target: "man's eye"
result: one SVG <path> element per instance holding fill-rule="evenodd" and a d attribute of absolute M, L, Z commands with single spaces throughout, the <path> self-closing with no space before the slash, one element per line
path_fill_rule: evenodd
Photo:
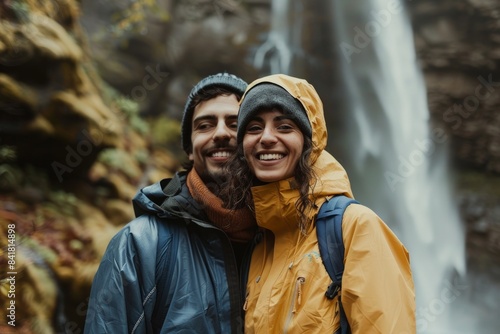
<path fill-rule="evenodd" d="M 237 122 L 233 122 L 229 124 L 228 127 L 231 129 L 237 129 Z"/>
<path fill-rule="evenodd" d="M 204 130 L 208 129 L 212 127 L 212 124 L 210 123 L 206 123 L 207 122 L 203 123 L 199 123 L 196 128 L 199 130 Z"/>

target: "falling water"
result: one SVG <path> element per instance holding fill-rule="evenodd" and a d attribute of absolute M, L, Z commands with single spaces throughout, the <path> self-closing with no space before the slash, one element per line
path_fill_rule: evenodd
<path fill-rule="evenodd" d="M 444 314 L 445 309 L 450 309 L 454 306 L 441 299 L 445 288 L 455 285 L 458 290 L 459 285 L 451 279 L 453 272 L 465 275 L 464 233 L 449 191 L 447 172 L 447 137 L 443 129 L 430 127 L 425 87 L 421 73 L 417 65 L 410 23 L 404 11 L 404 3 L 392 0 L 337 2 L 332 9 L 332 22 L 342 56 L 342 76 L 349 92 L 349 107 L 355 124 L 348 142 L 359 142 L 359 150 L 352 150 L 352 177 L 356 186 L 355 191 L 386 220 L 410 251 L 417 294 L 417 323 L 419 332 L 451 333 L 452 312 L 448 310 L 449 319 Z"/>
<path fill-rule="evenodd" d="M 267 60 L 269 63 L 270 73 L 289 73 L 292 60 L 293 51 L 290 47 L 297 46 L 300 50 L 300 42 L 293 37 L 300 35 L 300 30 L 302 25 L 300 21 L 294 22 L 294 24 L 290 24 L 289 19 L 289 11 L 290 1 L 272 1 L 272 14 L 271 27 L 266 41 L 258 49 L 254 57 L 254 65 L 258 68 L 263 68 Z"/>
<path fill-rule="evenodd" d="M 448 179 L 448 138 L 444 129 L 430 125 L 425 86 L 416 58 L 411 26 L 402 1 L 396 0 L 347 1 L 325 1 L 322 8 L 329 11 L 330 34 L 324 34 L 324 46 L 335 48 L 338 55 L 338 70 L 331 74 L 340 78 L 343 94 L 342 106 L 347 119 L 345 128 L 330 136 L 330 141 L 346 154 L 344 164 L 349 174 L 356 198 L 373 209 L 385 220 L 410 251 L 417 296 L 417 333 L 472 333 L 470 320 L 458 320 L 454 312 L 467 287 L 458 279 L 465 274 L 464 232 L 450 190 Z M 301 47 L 300 36 L 303 23 L 300 19 L 303 1 L 287 1 L 273 0 L 272 27 L 267 40 L 255 54 L 255 65 L 269 72 L 297 75 L 292 60 L 305 51 Z M 313 78 L 304 77 L 311 82 Z"/>

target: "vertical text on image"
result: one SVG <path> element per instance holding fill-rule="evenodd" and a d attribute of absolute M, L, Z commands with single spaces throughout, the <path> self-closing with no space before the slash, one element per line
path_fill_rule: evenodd
<path fill-rule="evenodd" d="M 16 268 L 16 241 L 15 224 L 8 224 L 7 236 L 8 240 L 7 254 L 8 262 L 8 266 L 7 277 L 6 281 L 8 282 L 7 295 L 9 301 L 7 309 L 7 315 L 9 325 L 15 327 L 16 325 L 16 301 L 15 297 L 16 289 L 16 277 L 17 273 Z"/>

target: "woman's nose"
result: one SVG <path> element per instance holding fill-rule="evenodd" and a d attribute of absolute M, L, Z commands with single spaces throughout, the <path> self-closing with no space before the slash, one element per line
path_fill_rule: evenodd
<path fill-rule="evenodd" d="M 263 130 L 262 135 L 260 141 L 263 145 L 267 145 L 268 146 L 273 144 L 277 142 L 277 138 L 274 133 L 273 130 L 268 127 L 267 127 Z"/>

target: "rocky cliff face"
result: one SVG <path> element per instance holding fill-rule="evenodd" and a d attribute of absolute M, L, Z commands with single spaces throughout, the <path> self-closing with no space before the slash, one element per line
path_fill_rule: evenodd
<path fill-rule="evenodd" d="M 424 72 L 433 127 L 443 129 L 451 135 L 452 155 L 457 165 L 456 186 L 459 193 L 462 215 L 467 223 L 469 246 L 473 254 L 483 249 L 483 259 L 490 264 L 500 251 L 500 225 L 496 214 L 499 210 L 500 196 L 498 184 L 500 172 L 500 85 L 500 6 L 494 2 L 485 0 L 455 1 L 443 0 L 441 1 L 420 1 L 408 2 L 414 27 L 417 55 Z M 500 277 L 496 266 L 496 279 Z"/>
<path fill-rule="evenodd" d="M 0 197 L 1 292 L 1 308 L 7 311 L 9 317 L 0 319 L 0 332 L 39 333 L 65 332 L 81 330 L 91 281 L 109 239 L 133 216 L 130 201 L 140 184 L 149 183 L 170 175 L 178 168 L 179 162 L 163 149 L 155 149 L 147 135 L 148 125 L 139 121 L 137 103 L 119 94 L 101 80 L 94 67 L 78 22 L 79 10 L 77 1 L 61 0 L 57 1 L 5 1 L 0 4 Z"/>
<path fill-rule="evenodd" d="M 500 106 L 500 40 L 498 36 L 500 29 L 500 6 L 492 1 L 464 1 L 460 2 L 443 0 L 445 1 L 419 1 L 409 2 L 412 15 L 418 57 L 424 71 L 429 94 L 429 104 L 435 126 L 442 126 L 453 134 L 453 154 L 459 164 L 495 173 L 500 173 L 500 115 L 497 111 Z"/>

